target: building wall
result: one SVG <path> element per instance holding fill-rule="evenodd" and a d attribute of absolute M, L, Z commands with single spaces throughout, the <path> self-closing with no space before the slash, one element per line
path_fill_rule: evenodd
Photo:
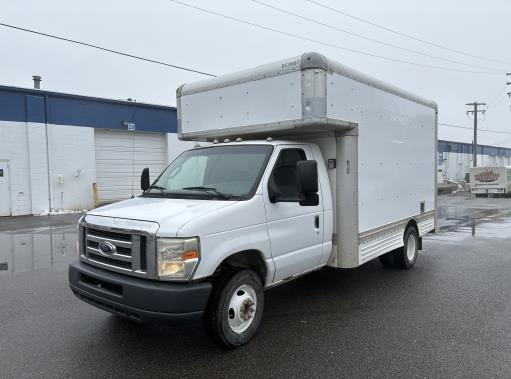
<path fill-rule="evenodd" d="M 38 214 L 49 212 L 48 178 L 50 179 L 50 189 L 52 210 L 69 209 L 90 209 L 92 205 L 91 185 L 95 180 L 94 139 L 94 129 L 60 125 L 48 125 L 49 146 L 47 154 L 46 143 L 46 125 L 41 123 L 0 121 L 0 159 L 9 160 L 9 167 L 11 191 L 11 209 L 12 215 Z M 47 155 L 49 156 L 50 175 L 48 176 L 48 164 Z M 62 175 L 63 183 L 58 179 Z"/>
<path fill-rule="evenodd" d="M 27 123 L 10 122 L 0 121 L 0 159 L 9 161 L 10 169 L 10 180 L 11 196 L 10 201 L 12 214 L 17 215 L 30 214 L 32 210 L 31 187 L 31 169 L 30 160 L 33 164 L 37 168 L 37 160 L 36 147 L 34 147 L 34 153 L 30 154 L 29 149 L 30 140 L 27 138 L 30 129 Z"/>
<path fill-rule="evenodd" d="M 183 141 L 179 140 L 177 133 L 167 133 L 167 140 L 168 164 L 170 163 L 182 153 L 187 150 L 192 149 L 198 143 L 194 141 Z M 205 145 L 206 143 L 201 142 L 200 145 Z"/>
<path fill-rule="evenodd" d="M 461 181 L 465 180 L 465 176 L 469 172 L 469 168 L 473 166 L 472 146 L 471 144 L 448 141 L 438 141 L 438 167 L 443 169 L 443 177 L 448 180 L 455 181 Z M 477 151 L 477 165 L 481 167 L 502 166 L 511 166 L 511 149 L 484 145 L 479 145 Z"/>
<path fill-rule="evenodd" d="M 29 164 L 29 186 L 28 190 L 31 194 L 31 203 L 32 213 L 38 214 L 49 209 L 48 180 L 48 164 L 46 144 L 46 125 L 32 122 L 27 122 L 27 133 Z M 15 171 L 11 169 L 11 172 Z"/>
<path fill-rule="evenodd" d="M 50 125 L 49 129 L 50 175 L 52 205 L 54 210 L 76 210 L 91 209 L 93 204 L 92 189 L 92 185 L 96 180 L 94 145 L 94 128 L 89 128 L 60 125 Z"/>
<path fill-rule="evenodd" d="M 174 135 L 177 131 L 177 117 L 175 108 L 141 103 L 104 99 L 39 90 L 0 86 L 0 160 L 7 160 L 9 164 L 10 190 L 10 199 L 0 199 L 9 202 L 12 215 L 41 214 L 50 211 L 91 209 L 93 205 L 92 194 L 92 183 L 96 182 L 95 139 L 95 129 L 116 129 L 125 133 L 129 124 L 135 126 L 135 136 L 141 132 L 161 133 L 168 142 L 166 135 L 170 133 Z M 172 142 L 172 149 L 166 153 L 169 157 L 174 156 L 178 145 Z"/>

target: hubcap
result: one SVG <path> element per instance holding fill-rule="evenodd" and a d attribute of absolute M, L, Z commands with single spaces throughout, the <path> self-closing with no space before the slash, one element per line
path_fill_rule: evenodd
<path fill-rule="evenodd" d="M 416 253 L 416 240 L 413 234 L 410 234 L 408 238 L 407 245 L 407 257 L 410 262 L 413 261 Z"/>
<path fill-rule="evenodd" d="M 257 296 L 253 287 L 249 285 L 244 284 L 237 289 L 233 294 L 229 303 L 228 316 L 229 327 L 236 333 L 240 334 L 241 333 L 248 329 L 252 322 L 256 312 L 257 302 Z"/>

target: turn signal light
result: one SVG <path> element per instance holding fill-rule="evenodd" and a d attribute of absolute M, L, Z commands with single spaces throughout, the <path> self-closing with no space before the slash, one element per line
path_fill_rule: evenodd
<path fill-rule="evenodd" d="M 196 251 L 186 251 L 181 254 L 181 258 L 183 261 L 193 259 L 197 259 L 199 256 L 198 252 Z"/>

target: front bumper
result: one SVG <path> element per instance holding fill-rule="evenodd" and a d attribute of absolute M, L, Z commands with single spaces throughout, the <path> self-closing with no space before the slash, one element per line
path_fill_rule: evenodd
<path fill-rule="evenodd" d="M 109 312 L 140 322 L 164 322 L 177 324 L 196 321 L 201 318 L 208 301 L 211 290 L 211 283 L 176 283 L 160 282 L 130 277 L 101 269 L 92 266 L 77 260 L 69 265 L 68 277 L 71 289 L 78 298 L 90 304 Z"/>

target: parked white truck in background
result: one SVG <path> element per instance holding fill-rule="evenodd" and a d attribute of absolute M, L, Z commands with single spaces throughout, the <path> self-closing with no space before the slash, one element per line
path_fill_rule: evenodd
<path fill-rule="evenodd" d="M 511 167 L 502 166 L 500 167 L 473 167 L 469 169 L 469 179 L 471 192 L 477 196 L 480 195 L 500 195 L 507 196 L 511 195 Z"/>
<path fill-rule="evenodd" d="M 408 269 L 414 265 L 424 235 L 435 229 L 437 108 L 435 103 L 383 83 L 315 53 L 306 54 L 236 73 L 181 86 L 177 92 L 179 134 L 182 139 L 214 142 L 185 152 L 169 165 L 150 186 L 148 170 L 142 173 L 142 196 L 89 211 L 79 222 L 79 260 L 69 266 L 69 279 L 72 290 L 81 299 L 95 306 L 130 319 L 143 321 L 158 320 L 179 322 L 202 318 L 207 329 L 216 340 L 230 348 L 239 346 L 252 338 L 260 323 L 264 305 L 264 290 L 326 266 L 352 269 L 378 257 L 384 265 Z"/>

